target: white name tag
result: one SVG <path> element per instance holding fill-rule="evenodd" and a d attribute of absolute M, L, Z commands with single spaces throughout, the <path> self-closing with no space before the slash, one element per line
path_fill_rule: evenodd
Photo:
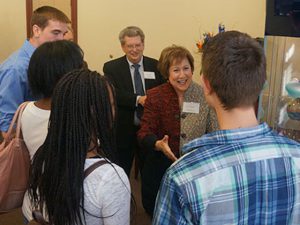
<path fill-rule="evenodd" d="M 195 102 L 184 102 L 183 105 L 183 112 L 190 113 L 194 113 L 198 114 L 199 112 L 199 110 L 200 104 Z"/>
<path fill-rule="evenodd" d="M 148 71 L 144 71 L 144 79 L 155 79 L 155 73 L 153 72 Z"/>

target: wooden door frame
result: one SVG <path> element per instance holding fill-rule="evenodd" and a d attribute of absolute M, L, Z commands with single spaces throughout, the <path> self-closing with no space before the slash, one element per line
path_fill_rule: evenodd
<path fill-rule="evenodd" d="M 78 39 L 77 30 L 77 0 L 70 0 L 71 2 L 71 17 L 73 33 L 74 38 L 74 42 L 77 43 Z M 27 38 L 30 38 L 31 29 L 30 22 L 33 10 L 33 6 L 32 1 L 34 0 L 26 0 L 26 18 L 27 34 Z"/>

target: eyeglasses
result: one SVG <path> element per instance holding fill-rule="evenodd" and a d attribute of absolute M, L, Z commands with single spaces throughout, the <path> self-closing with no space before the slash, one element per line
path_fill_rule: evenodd
<path fill-rule="evenodd" d="M 124 46 L 130 50 L 133 50 L 134 48 L 139 49 L 141 49 L 143 47 L 143 43 L 139 43 L 141 44 L 130 45 L 126 45 Z"/>

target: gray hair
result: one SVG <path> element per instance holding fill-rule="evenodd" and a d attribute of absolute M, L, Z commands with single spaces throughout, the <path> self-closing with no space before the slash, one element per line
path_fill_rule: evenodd
<path fill-rule="evenodd" d="M 143 32 L 139 27 L 135 26 L 129 26 L 125 28 L 120 32 L 119 37 L 119 38 L 121 45 L 124 45 L 125 44 L 125 40 L 124 40 L 126 36 L 129 37 L 133 37 L 140 36 L 143 44 L 144 42 L 145 36 Z"/>

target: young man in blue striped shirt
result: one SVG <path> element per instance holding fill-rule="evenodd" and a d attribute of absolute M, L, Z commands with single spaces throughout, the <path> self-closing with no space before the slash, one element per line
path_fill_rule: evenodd
<path fill-rule="evenodd" d="M 263 50 L 259 44 L 248 35 L 235 31 L 229 31 L 217 35 L 209 40 L 204 47 L 202 58 L 202 84 L 207 102 L 216 110 L 220 130 L 203 136 L 192 141 L 183 147 L 182 151 L 185 155 L 173 164 L 164 176 L 156 202 L 153 224 L 207 224 L 211 225 L 228 224 L 281 224 L 300 224 L 300 144 L 287 138 L 275 134 L 266 123 L 259 124 L 256 118 L 254 105 L 262 89 L 266 79 L 266 61 Z"/>

